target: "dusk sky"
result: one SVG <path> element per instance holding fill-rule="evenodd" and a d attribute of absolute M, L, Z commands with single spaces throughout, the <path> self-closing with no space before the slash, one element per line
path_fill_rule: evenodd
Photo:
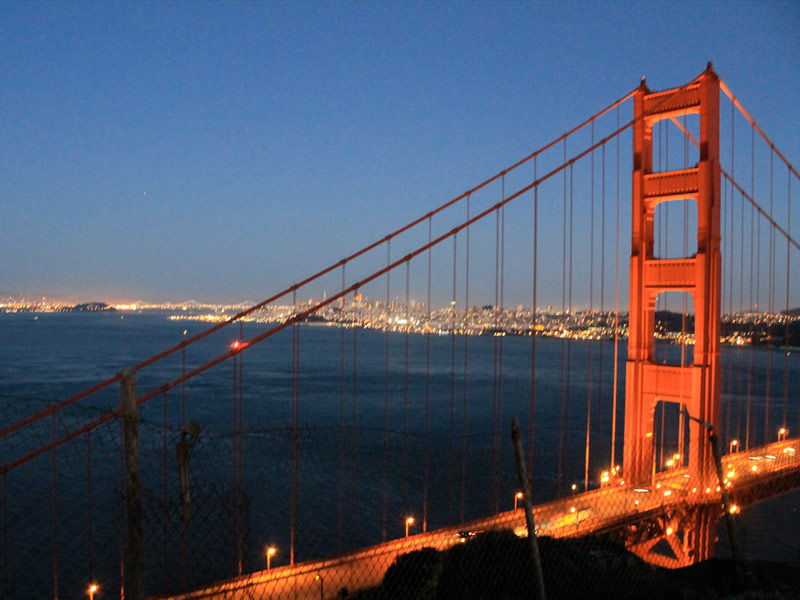
<path fill-rule="evenodd" d="M 682 85 L 701 72 L 708 61 L 790 161 L 800 165 L 800 2 L 655 2 L 560 2 L 0 2 L 0 207 L 0 293 L 69 296 L 82 300 L 151 300 L 256 301 L 333 262 L 486 179 L 582 121 L 635 87 L 644 75 L 654 90 Z M 629 158 L 622 170 L 629 177 Z"/>

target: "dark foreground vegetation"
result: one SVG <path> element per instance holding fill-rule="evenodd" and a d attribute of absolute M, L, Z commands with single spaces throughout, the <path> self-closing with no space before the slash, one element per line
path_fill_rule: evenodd
<path fill-rule="evenodd" d="M 731 560 L 711 560 L 683 569 L 673 570 L 654 568 L 609 539 L 591 536 L 577 539 L 540 538 L 539 543 L 547 599 L 681 599 L 690 600 L 732 598 L 743 600 L 800 598 L 800 564 L 778 563 L 749 563 L 753 584 L 746 592 L 737 588 L 736 570 Z M 536 598 L 529 542 L 505 530 L 482 534 L 444 552 L 428 548 L 400 556 L 387 572 L 380 587 L 353 595 L 358 600 L 527 600 Z"/>

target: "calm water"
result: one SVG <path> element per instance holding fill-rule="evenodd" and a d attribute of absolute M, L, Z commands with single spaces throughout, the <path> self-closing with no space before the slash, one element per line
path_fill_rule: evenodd
<path fill-rule="evenodd" d="M 531 339 L 407 335 L 302 325 L 299 329 L 299 377 L 294 378 L 293 333 L 290 329 L 248 350 L 235 363 L 229 360 L 141 406 L 142 463 L 149 567 L 155 591 L 231 574 L 230 566 L 241 558 L 244 571 L 263 568 L 262 547 L 273 542 L 283 550 L 275 565 L 287 561 L 292 519 L 296 524 L 296 559 L 322 556 L 402 535 L 404 515 L 413 514 L 433 528 L 512 508 L 516 477 L 508 424 L 514 415 L 519 421 L 529 450 L 531 407 Z M 34 528 L 33 536 L 11 527 L 6 540 L 9 553 L 67 570 L 59 586 L 69 586 L 70 571 L 114 571 L 121 524 L 119 428 L 113 421 L 8 474 L 4 515 L 8 522 Z M 207 328 L 203 323 L 167 320 L 163 314 L 0 314 L 0 404 L 7 424 L 65 398 Z M 571 343 L 539 337 L 536 343 L 534 455 L 534 495 L 542 501 L 583 482 L 587 411 L 591 420 L 590 486 L 610 462 L 614 369 L 613 342 Z M 752 443 L 763 443 L 764 423 L 797 422 L 798 356 L 771 351 L 723 350 L 723 437 L 745 439 L 749 404 Z M 3 463 L 119 406 L 118 384 L 20 436 L 7 438 L 1 445 Z M 137 382 L 140 395 L 224 352 L 240 334 L 238 325 L 215 334 L 188 350 L 140 372 Z M 176 453 L 182 423 L 190 418 L 204 427 L 190 460 L 193 518 L 187 526 L 182 525 Z M 664 412 L 664 451 L 668 456 L 677 449 L 677 415 L 669 408 Z M 619 344 L 617 428 L 622 429 L 625 343 Z M 679 361 L 679 348 L 666 346 L 656 353 L 669 363 Z M 241 334 L 245 340 L 267 329 L 264 324 L 244 324 Z M 198 574 L 198 551 L 218 557 L 207 564 L 205 576 Z M 291 488 L 291 470 L 297 471 L 298 488 Z M 292 433 L 293 405 L 299 429 Z M 657 409 L 657 436 L 660 440 L 661 415 Z M 34 523 L 27 518 L 32 508 L 39 515 Z M 618 435 L 616 456 L 621 458 L 621 439 Z M 62 540 L 54 552 L 52 538 Z"/>

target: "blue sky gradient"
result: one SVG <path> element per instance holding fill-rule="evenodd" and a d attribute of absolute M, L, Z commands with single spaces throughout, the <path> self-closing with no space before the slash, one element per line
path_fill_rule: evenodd
<path fill-rule="evenodd" d="M 3 133 L 0 149 L 0 292 L 70 296 L 85 300 L 257 300 L 330 263 L 469 188 L 546 143 L 635 87 L 644 74 L 653 89 L 681 85 L 702 71 L 709 62 L 792 163 L 800 162 L 800 2 L 457 2 L 265 2 L 5 3 L 0 4 L 0 123 Z M 623 175 L 629 175 L 629 157 L 623 163 Z"/>

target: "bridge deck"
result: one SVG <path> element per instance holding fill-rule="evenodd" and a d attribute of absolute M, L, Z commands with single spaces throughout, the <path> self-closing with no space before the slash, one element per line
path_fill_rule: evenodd
<path fill-rule="evenodd" d="M 183 594 L 159 596 L 163 600 L 191 600 L 203 598 L 237 598 L 254 597 L 315 599 L 320 597 L 320 577 L 332 595 L 345 586 L 351 592 L 379 585 L 388 567 L 402 554 L 425 548 L 443 550 L 465 541 L 465 532 L 474 533 L 495 529 L 512 529 L 519 535 L 526 535 L 524 514 L 521 508 L 456 526 L 448 527 L 391 541 L 339 556 L 258 572 L 210 585 Z M 674 507 L 720 504 L 720 493 L 717 488 L 698 489 L 689 478 L 685 467 L 656 474 L 653 486 L 634 488 L 621 481 L 611 481 L 608 486 L 556 500 L 533 507 L 538 534 L 560 538 L 612 531 L 637 522 Z M 791 477 L 795 487 L 800 484 L 800 439 L 791 439 L 723 456 L 723 468 L 730 482 L 729 491 L 737 506 L 744 506 L 765 499 L 757 490 L 769 489 L 768 483 L 780 478 Z M 782 492 L 791 488 L 782 484 Z"/>

